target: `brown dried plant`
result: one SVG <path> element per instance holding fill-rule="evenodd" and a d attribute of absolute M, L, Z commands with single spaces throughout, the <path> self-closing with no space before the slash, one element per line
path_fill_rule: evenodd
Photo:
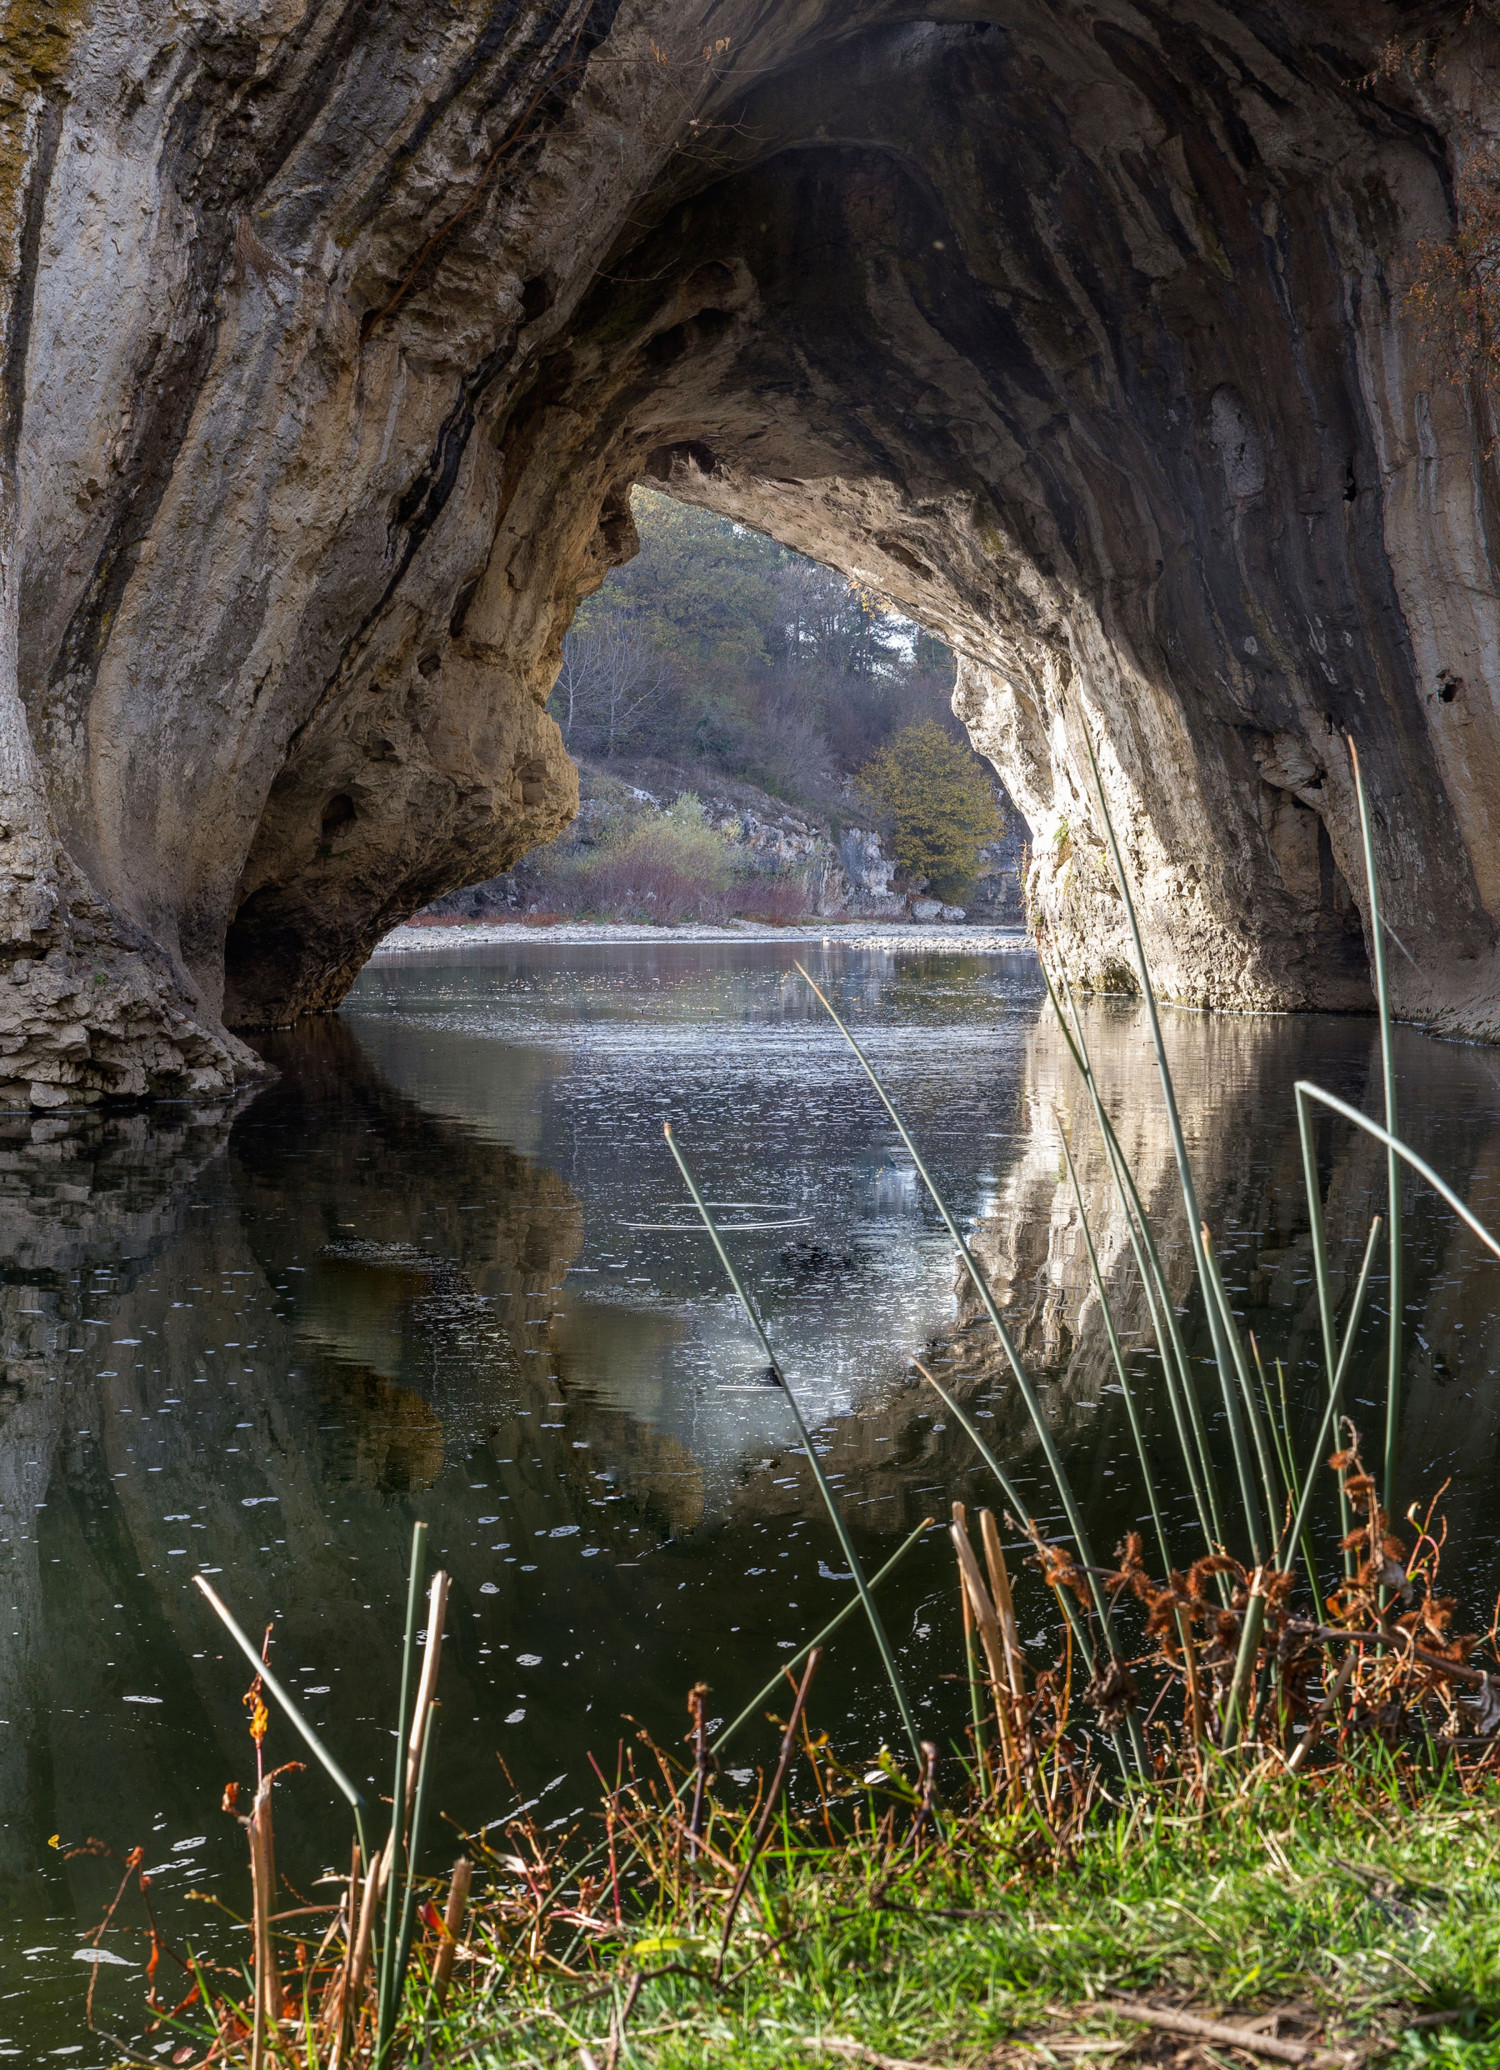
<path fill-rule="evenodd" d="M 1150 1734 L 1152 1788 L 1206 1795 L 1224 1775 L 1236 1791 L 1254 1775 L 1296 1774 L 1310 1790 L 1357 1777 L 1372 1750 L 1414 1790 L 1434 1763 L 1469 1786 L 1494 1772 L 1500 1741 L 1500 1616 L 1483 1637 L 1454 1631 L 1455 1602 L 1439 1582 L 1445 1535 L 1438 1498 L 1409 1512 L 1410 1541 L 1393 1530 L 1349 1423 L 1329 1463 L 1355 1522 L 1341 1542 L 1348 1568 L 1319 1607 L 1297 1607 L 1292 1570 L 1211 1554 L 1161 1580 L 1150 1573 L 1141 1534 L 1129 1533 L 1099 1580 L 1111 1631 L 1087 1630 L 1098 1609 L 1078 1560 L 1029 1526 L 1030 1559 L 1059 1609 L 1057 1655 L 1039 1668 L 1017 1638 L 1010 1577 L 993 1514 L 981 1511 L 978 1554 L 961 1504 L 951 1526 L 969 1632 L 980 1635 L 988 1695 L 976 1701 L 969 1756 L 944 1764 L 930 1743 L 915 1774 L 882 1750 L 873 1765 L 847 1766 L 806 1722 L 815 1649 L 782 1721 L 780 1762 L 740 1802 L 726 1802 L 708 1737 L 705 1684 L 688 1692 L 691 1728 L 679 1753 L 642 1730 L 618 1748 L 612 1784 L 599 1766 L 601 1835 L 581 1824 L 550 1834 L 525 1810 L 495 1831 L 467 1832 L 451 1876 L 422 1878 L 397 2061 L 414 2059 L 456 1976 L 469 1994 L 513 1994 L 545 1981 L 690 1972 L 712 1990 L 727 1989 L 796 1931 L 762 1859 L 777 1820 L 872 1907 L 916 1859 L 957 1860 L 966 1846 L 1004 1844 L 1025 1876 L 1072 1863 L 1089 1823 L 1112 1798 L 1110 1734 Z M 149 1945 L 147 2039 L 180 2038 L 173 2064 L 364 2070 L 379 2063 L 373 1979 L 350 1988 L 361 1906 L 357 1872 L 329 1904 L 280 1906 L 269 1830 L 271 1785 L 301 1764 L 264 1765 L 267 1721 L 259 1687 L 247 1692 L 257 1769 L 249 1814 L 231 1783 L 223 1806 L 246 1827 L 252 1856 L 251 1970 L 172 1948 L 156 1926 L 140 1849 L 131 1854 L 95 1937 L 134 1931 Z M 1076 1646 L 1095 1662 L 1073 1705 Z M 131 1929 L 118 1916 L 133 1891 L 147 1923 Z M 182 1975 L 180 1991 L 159 1992 L 162 1964 Z M 797 1774 L 812 1778 L 799 1803 Z"/>
<path fill-rule="evenodd" d="M 1416 319 L 1419 334 L 1452 384 L 1465 389 L 1472 384 L 1491 392 L 1500 373 L 1500 152 L 1487 143 L 1471 148 L 1453 179 L 1454 228 L 1448 239 L 1419 239 L 1404 300 Z"/>

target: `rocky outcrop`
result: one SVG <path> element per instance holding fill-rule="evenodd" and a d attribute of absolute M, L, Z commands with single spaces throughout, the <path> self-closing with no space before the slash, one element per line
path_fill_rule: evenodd
<path fill-rule="evenodd" d="M 729 864 L 739 882 L 736 892 L 708 892 L 706 902 L 717 911 L 697 917 L 728 917 L 766 892 L 785 891 L 788 905 L 813 915 L 900 918 L 907 912 L 907 901 L 891 887 L 898 866 L 884 851 L 879 833 L 853 826 L 838 829 L 743 780 L 647 762 L 613 774 L 610 766 L 580 762 L 578 816 L 557 839 L 529 853 L 513 871 L 445 895 L 427 908 L 422 920 L 475 920 L 578 909 L 578 892 L 569 875 L 624 825 L 670 808 L 684 793 L 696 800 L 705 823 L 727 838 Z M 1014 890 L 1014 862 L 1005 883 L 1005 858 L 985 851 L 986 887 Z"/>
<path fill-rule="evenodd" d="M 644 477 L 833 562 L 942 633 L 959 655 L 958 709 L 1032 827 L 1031 908 L 1047 955 L 1095 985 L 1124 982 L 1123 936 L 1081 748 L 1094 741 L 1166 994 L 1202 1006 L 1366 1005 L 1367 930 L 1344 732 L 1366 756 L 1402 1012 L 1457 1033 L 1500 1034 L 1492 427 L 1480 378 L 1456 386 L 1407 288 L 1454 226 L 1455 175 L 1484 178 L 1497 114 L 1485 10 L 1187 0 L 1168 19 L 1131 0 L 1018 0 L 1001 21 L 947 3 L 558 0 L 558 5 L 277 0 L 8 0 L 0 109 L 3 389 L 0 393 L 0 1090 L 21 1101 L 221 1086 L 251 1061 L 225 1027 L 275 1024 L 334 1005 L 379 936 L 442 891 L 496 874 L 572 817 L 575 780 L 544 705 L 574 604 L 633 546 L 627 488 Z M 1378 68 L 1388 41 L 1427 38 L 1421 66 Z"/>

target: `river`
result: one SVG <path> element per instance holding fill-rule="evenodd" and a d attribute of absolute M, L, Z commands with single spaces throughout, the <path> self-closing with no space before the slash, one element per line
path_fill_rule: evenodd
<path fill-rule="evenodd" d="M 248 1679 L 189 1580 L 203 1571 L 255 1633 L 274 1625 L 274 1663 L 372 1797 L 386 1787 L 407 1541 L 419 1516 L 453 1582 L 433 1795 L 463 1825 L 501 1820 L 521 1802 L 554 1830 L 577 1819 L 639 1724 L 677 1741 L 691 1682 L 709 1682 L 711 1715 L 729 1717 L 852 1589 L 779 1391 L 698 1227 L 661 1133 L 667 1119 L 724 1223 L 866 1559 L 877 1564 L 922 1517 L 990 1498 L 963 1436 L 909 1370 L 912 1351 L 936 1358 L 1051 1523 L 1033 1437 L 956 1280 L 953 1248 L 887 1118 L 792 963 L 828 981 L 890 1084 L 1004 1303 L 1104 1549 L 1145 1511 L 1056 1132 L 1068 1129 L 1106 1274 L 1117 1286 L 1174 1530 L 1191 1547 L 1120 1226 L 1086 1108 L 1030 954 L 754 943 L 560 947 L 541 938 L 500 946 L 448 944 L 377 956 L 337 1017 L 262 1041 L 279 1076 L 226 1109 L 181 1104 L 0 1122 L 4 1270 L 0 1560 L 10 1617 L 0 1619 L 0 2054 L 92 2065 L 108 2052 L 81 2031 L 82 1942 L 118 1872 L 76 1846 L 142 1847 L 171 1934 L 214 1932 L 194 1895 L 244 1903 L 244 1835 L 218 1807 L 225 1783 L 253 1772 L 242 1697 Z M 1305 1074 L 1375 1111 L 1379 1045 L 1370 1019 L 1169 1016 L 1166 1030 L 1201 1189 L 1234 1296 L 1269 1356 L 1283 1355 L 1304 1444 L 1317 1407 L 1316 1330 L 1290 1085 Z M 1412 1190 L 1403 1500 L 1447 1489 L 1464 1617 L 1483 1629 L 1496 1579 L 1497 1271 L 1464 1232 Z M 1500 1070 L 1490 1053 L 1397 1032 L 1406 1130 L 1480 1214 L 1500 1215 Z M 1083 1010 L 1099 1072 L 1180 1289 L 1187 1283 L 1182 1221 L 1145 1023 L 1133 1002 L 1095 1000 Z M 934 1531 L 881 1591 L 888 1624 L 922 1728 L 945 1742 L 962 1724 L 953 1553 Z M 851 1623 L 820 1678 L 815 1715 L 859 1757 L 899 1730 L 865 1634 Z M 1321 1123 L 1319 1141 L 1341 1295 L 1384 1189 L 1383 1156 L 1341 1123 Z M 348 1857 L 346 1822 L 314 1769 L 280 1787 L 279 1863 L 299 1888 Z M 1351 1404 L 1374 1449 L 1380 1414 L 1383 1282 L 1377 1279 Z M 139 2025 L 140 1970 L 110 1965 L 101 1994 L 122 2031 Z M 772 1742 L 759 1726 L 729 1756 L 744 1779 Z M 267 1755 L 292 1760 L 302 1747 L 274 1720 Z M 1023 1616 L 1042 1642 L 1045 1604 L 1023 1589 Z"/>

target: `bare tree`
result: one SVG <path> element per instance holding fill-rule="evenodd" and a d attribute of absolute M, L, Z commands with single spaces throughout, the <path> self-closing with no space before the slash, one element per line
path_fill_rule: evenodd
<path fill-rule="evenodd" d="M 565 642 L 563 663 L 554 694 L 563 708 L 561 721 L 566 743 L 591 748 L 611 759 L 634 727 L 672 685 L 672 670 L 639 619 L 624 613 L 612 613 L 597 622 L 570 631 Z"/>
<path fill-rule="evenodd" d="M 767 686 L 760 699 L 760 757 L 762 772 L 776 790 L 814 800 L 838 790 L 838 772 L 815 707 L 809 710 L 809 692 L 805 681 L 795 676 Z"/>

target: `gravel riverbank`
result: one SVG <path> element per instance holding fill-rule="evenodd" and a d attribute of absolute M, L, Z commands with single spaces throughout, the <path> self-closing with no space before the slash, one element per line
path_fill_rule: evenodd
<path fill-rule="evenodd" d="M 440 925 L 398 926 L 377 947 L 375 955 L 444 949 L 466 945 L 532 941 L 571 945 L 611 945 L 641 942 L 722 943 L 750 941 L 837 942 L 854 948 L 937 949 L 962 953 L 1031 952 L 1031 941 L 1023 928 L 951 923 L 820 921 L 783 926 L 747 921 L 732 921 L 717 925 L 686 922 L 671 926 L 619 923 L 560 922 L 542 925 L 513 922 L 463 921 Z"/>

